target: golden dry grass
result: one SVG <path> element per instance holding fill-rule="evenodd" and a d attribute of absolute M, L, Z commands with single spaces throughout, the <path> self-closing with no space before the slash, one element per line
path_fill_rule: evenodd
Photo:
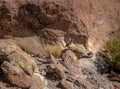
<path fill-rule="evenodd" d="M 62 52 L 62 48 L 58 45 L 49 45 L 49 44 L 45 46 L 45 50 L 50 56 L 50 54 L 54 56 L 55 58 L 59 58 Z"/>

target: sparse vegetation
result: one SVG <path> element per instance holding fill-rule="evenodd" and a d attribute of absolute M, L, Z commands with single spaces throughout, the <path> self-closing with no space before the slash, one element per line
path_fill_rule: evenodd
<path fill-rule="evenodd" d="M 1 82 L 0 84 L 0 89 L 1 89 L 3 85 L 2 84 Z"/>
<path fill-rule="evenodd" d="M 25 66 L 25 63 L 21 61 L 20 61 L 17 63 L 19 67 L 20 66 L 22 68 L 26 67 Z"/>
<path fill-rule="evenodd" d="M 26 52 L 29 52 L 32 46 L 33 47 L 34 46 L 34 42 L 37 43 L 35 42 L 42 44 L 43 41 L 44 43 L 44 39 L 39 36 L 35 35 L 36 36 L 27 37 L 25 38 L 26 42 L 27 43 L 28 43 L 28 44 L 24 44 L 25 45 L 21 48 Z M 31 45 L 27 45 L 29 44 L 30 44 Z"/>
<path fill-rule="evenodd" d="M 46 45 L 45 50 L 47 53 L 52 55 L 56 58 L 59 58 L 62 52 L 62 48 L 58 45 Z"/>
<path fill-rule="evenodd" d="M 119 72 L 120 70 L 120 36 L 118 37 L 117 37 L 114 39 L 107 42 L 105 46 L 105 54 L 107 57 L 107 61 L 111 66 L 111 68 L 117 72 Z"/>

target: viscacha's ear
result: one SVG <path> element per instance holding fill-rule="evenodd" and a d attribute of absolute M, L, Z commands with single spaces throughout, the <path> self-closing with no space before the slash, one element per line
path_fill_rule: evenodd
<path fill-rule="evenodd" d="M 71 45 L 69 44 L 73 43 L 72 39 L 70 37 L 66 43 L 66 46 Z"/>
<path fill-rule="evenodd" d="M 68 42 L 70 43 L 74 43 L 73 42 L 72 38 L 69 38 Z"/>

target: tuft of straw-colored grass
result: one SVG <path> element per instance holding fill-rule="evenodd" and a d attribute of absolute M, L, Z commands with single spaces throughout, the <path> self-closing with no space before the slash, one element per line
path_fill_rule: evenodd
<path fill-rule="evenodd" d="M 59 58 L 62 52 L 62 48 L 58 45 L 53 45 L 48 44 L 45 46 L 45 50 L 49 55 L 53 55 L 55 58 Z"/>
<path fill-rule="evenodd" d="M 2 84 L 0 81 L 0 89 L 1 89 L 3 85 Z"/>

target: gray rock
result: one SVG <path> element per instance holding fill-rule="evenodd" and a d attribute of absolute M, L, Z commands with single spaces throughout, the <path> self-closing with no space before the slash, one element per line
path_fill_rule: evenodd
<path fill-rule="evenodd" d="M 47 80 L 42 76 L 38 73 L 33 73 L 33 85 L 29 88 L 32 89 L 47 89 Z"/>
<path fill-rule="evenodd" d="M 99 89 L 103 88 L 104 89 L 114 89 L 113 84 L 112 86 L 112 82 L 109 81 L 108 78 L 100 74 L 97 70 L 97 68 L 94 63 L 95 62 L 95 58 L 94 60 L 90 59 L 86 59 L 88 58 L 84 59 L 86 58 L 82 59 L 79 61 L 81 70 L 82 70 L 82 74 L 80 75 L 80 79 L 79 79 L 80 81 L 83 77 L 84 79 L 84 75 L 85 77 L 86 75 L 85 80 L 86 81 L 90 84 L 88 85 L 84 85 L 88 88 L 86 89 L 91 89 L 91 88 L 88 87 L 92 86 L 92 89 Z"/>

